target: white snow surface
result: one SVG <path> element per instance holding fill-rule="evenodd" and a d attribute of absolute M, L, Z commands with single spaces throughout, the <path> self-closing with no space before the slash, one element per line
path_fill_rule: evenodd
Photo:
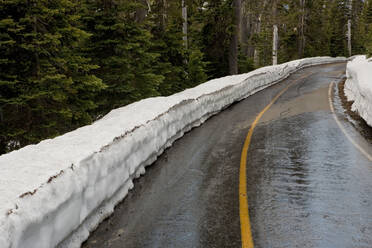
<path fill-rule="evenodd" d="M 349 101 L 355 101 L 352 105 L 352 110 L 358 112 L 359 115 L 366 121 L 369 126 L 372 126 L 372 59 L 368 59 L 363 55 L 354 57 L 354 59 L 347 63 L 347 67 L 346 71 L 347 79 L 345 85 L 344 91 L 346 96 Z"/>
<path fill-rule="evenodd" d="M 0 248 L 9 248 L 79 247 L 102 220 L 113 212 L 114 206 L 124 198 L 133 186 L 132 179 L 145 173 L 145 167 L 153 163 L 159 155 L 177 139 L 192 128 L 201 124 L 210 117 L 235 102 L 243 99 L 285 78 L 301 68 L 313 65 L 347 61 L 343 58 L 318 57 L 299 60 L 275 66 L 264 67 L 250 73 L 211 80 L 203 84 L 168 97 L 149 98 L 112 111 L 101 119 L 92 124 L 53 139 L 45 140 L 36 145 L 31 145 L 10 153 L 0 156 Z M 371 88 L 364 86 L 367 72 L 355 74 L 350 68 L 354 79 L 358 79 L 358 92 L 372 96 Z M 367 105 L 371 107 L 371 100 Z"/>

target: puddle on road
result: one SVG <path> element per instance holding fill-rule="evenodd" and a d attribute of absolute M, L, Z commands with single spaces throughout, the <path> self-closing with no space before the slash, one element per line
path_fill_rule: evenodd
<path fill-rule="evenodd" d="M 283 102 L 280 102 L 272 106 L 265 114 L 262 118 L 260 123 L 265 123 L 270 121 L 289 117 L 298 115 L 304 113 L 310 112 L 325 111 L 329 111 L 328 92 L 328 88 L 321 88 L 306 94 L 301 95 L 291 100 Z"/>
<path fill-rule="evenodd" d="M 372 233 L 372 168 L 369 163 L 348 141 L 334 122 L 332 115 L 328 112 L 322 112 L 304 113 L 264 123 L 257 127 L 252 141 L 253 145 L 248 158 L 248 193 L 253 233 L 257 247 L 293 247 L 293 243 L 298 247 L 372 247 L 372 237 L 368 234 Z M 362 233 L 362 229 L 368 230 Z"/>

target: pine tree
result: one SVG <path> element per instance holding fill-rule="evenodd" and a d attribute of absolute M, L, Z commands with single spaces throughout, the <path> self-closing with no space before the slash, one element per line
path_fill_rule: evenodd
<path fill-rule="evenodd" d="M 152 36 L 148 29 L 146 21 L 142 22 L 136 21 L 136 12 L 142 5 L 130 0 L 87 0 L 85 13 L 83 13 L 83 21 L 86 29 L 92 34 L 87 51 L 87 55 L 92 58 L 92 61 L 101 67 L 94 72 L 108 86 L 102 93 L 99 98 L 100 112 L 104 113 L 114 108 L 120 107 L 135 101 L 145 98 L 159 95 L 158 86 L 163 82 L 163 75 L 158 75 L 155 69 L 158 62 L 159 54 L 153 51 Z"/>
<path fill-rule="evenodd" d="M 361 21 L 361 32 L 364 39 L 363 40 L 364 47 L 368 56 L 372 56 L 372 0 L 366 0 L 364 6 Z"/>
<path fill-rule="evenodd" d="M 330 55 L 330 43 L 329 45 L 330 36 L 328 31 L 330 28 L 331 23 L 328 20 L 328 16 L 329 12 L 327 8 L 328 8 L 329 1 L 325 0 L 314 0 L 312 1 L 307 1 L 306 8 L 308 9 L 307 13 L 306 28 L 305 32 L 306 42 L 304 53 L 305 58 L 306 57 L 323 56 Z"/>
<path fill-rule="evenodd" d="M 363 0 L 353 0 L 352 3 L 352 11 L 351 15 L 352 27 L 352 54 L 361 54 L 365 52 L 364 41 L 363 43 L 364 38 L 363 23 L 363 10 L 365 3 Z"/>
<path fill-rule="evenodd" d="M 372 1 L 370 0 L 366 0 L 365 3 L 364 12 L 363 12 L 365 23 L 369 24 L 372 23 Z"/>
<path fill-rule="evenodd" d="M 207 77 L 207 72 L 206 70 L 208 63 L 204 61 L 204 57 L 201 51 L 195 48 L 189 50 L 190 52 L 188 59 L 187 68 L 186 87 L 188 88 L 196 86 L 207 81 L 208 75 Z"/>
<path fill-rule="evenodd" d="M 204 25 L 202 17 L 204 12 L 203 7 L 204 1 L 192 1 L 186 1 L 188 9 L 188 35 L 187 40 L 188 40 L 186 56 L 186 87 L 193 87 L 200 84 L 205 82 L 208 78 L 208 69 L 209 62 L 206 61 L 205 54 L 201 51 L 203 47 L 202 40 L 200 35 L 203 29 Z"/>
<path fill-rule="evenodd" d="M 338 56 L 348 56 L 347 47 L 346 35 L 347 29 L 347 16 L 348 14 L 347 1 L 343 0 L 336 0 L 331 4 L 329 17 L 329 22 L 331 23 L 330 28 L 330 55 L 335 57 Z"/>
<path fill-rule="evenodd" d="M 229 74 L 229 63 L 228 59 L 231 37 L 234 31 L 232 8 L 232 0 L 225 1 L 221 0 L 216 0 L 203 5 L 202 10 L 200 13 L 204 25 L 199 35 L 202 45 L 201 51 L 204 53 L 206 59 L 209 63 L 208 66 L 209 76 L 213 78 L 224 76 Z"/>
<path fill-rule="evenodd" d="M 159 85 L 158 89 L 161 95 L 170 95 L 186 88 L 185 81 L 187 76 L 185 66 L 187 51 L 184 45 L 182 29 L 182 22 L 181 1 L 173 1 L 157 0 L 152 7 L 151 18 L 154 24 L 154 25 L 151 31 L 153 35 L 154 51 L 161 55 L 159 57 L 159 63 L 155 66 L 158 73 L 164 76 L 165 80 Z"/>
<path fill-rule="evenodd" d="M 187 88 L 195 86 L 207 80 L 206 68 L 207 64 L 204 60 L 204 55 L 200 50 L 200 40 L 198 36 L 200 33 L 200 21 L 197 16 L 197 11 L 199 11 L 198 4 L 190 1 L 186 1 L 188 9 L 188 16 L 187 45 L 185 44 L 184 33 L 184 21 L 182 15 L 182 1 L 173 1 L 157 0 L 152 7 L 152 11 L 150 15 L 154 25 L 152 29 L 152 33 L 154 37 L 154 51 L 160 54 L 159 62 L 156 67 L 157 71 L 166 78 L 159 86 L 159 92 L 163 95 L 169 95 Z"/>
<path fill-rule="evenodd" d="M 89 35 L 78 27 L 79 17 L 76 13 L 79 1 L 65 0 L 38 1 L 34 0 L 11 0 L 0 3 L 0 35 L 0 82 L 1 92 L 0 106 L 2 118 L 0 122 L 0 138 L 2 146 L 2 151 L 37 142 L 48 137 L 52 137 L 82 125 L 90 123 L 91 119 L 89 113 L 95 109 L 94 97 L 104 86 L 98 78 L 92 75 L 91 71 L 97 67 L 81 54 L 81 48 L 84 41 Z"/>
<path fill-rule="evenodd" d="M 269 0 L 247 0 L 242 2 L 242 6 L 243 10 L 241 30 L 241 38 L 240 36 L 241 43 L 240 45 L 241 47 L 240 61 L 239 68 L 244 71 L 249 70 L 253 67 L 249 64 L 253 62 L 254 67 L 258 67 L 263 64 L 265 51 L 269 45 L 266 41 L 264 37 L 266 32 L 266 18 L 269 16 L 268 11 L 270 4 Z"/>

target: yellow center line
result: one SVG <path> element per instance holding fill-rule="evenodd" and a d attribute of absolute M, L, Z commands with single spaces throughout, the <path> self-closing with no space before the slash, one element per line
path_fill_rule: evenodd
<path fill-rule="evenodd" d="M 252 237 L 250 220 L 248 207 L 247 186 L 247 178 L 246 174 L 247 160 L 247 155 L 250 145 L 254 130 L 257 125 L 262 117 L 265 113 L 279 98 L 282 95 L 294 84 L 299 81 L 307 77 L 313 73 L 309 73 L 291 83 L 278 94 L 258 115 L 251 126 L 245 141 L 241 155 L 240 167 L 239 186 L 239 204 L 240 218 L 241 232 L 242 248 L 253 248 L 254 246 Z"/>

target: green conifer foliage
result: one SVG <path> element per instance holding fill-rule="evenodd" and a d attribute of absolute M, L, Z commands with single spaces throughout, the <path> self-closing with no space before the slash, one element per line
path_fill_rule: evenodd
<path fill-rule="evenodd" d="M 204 62 L 204 58 L 203 54 L 200 50 L 196 49 L 190 49 L 190 54 L 188 58 L 187 68 L 187 72 L 186 87 L 188 88 L 196 86 L 207 81 L 207 73 L 206 69 L 208 64 L 207 62 Z"/>
<path fill-rule="evenodd" d="M 307 14 L 306 23 L 306 32 L 305 57 L 323 56 L 330 55 L 329 41 L 330 37 L 328 33 L 330 27 L 330 23 L 328 20 L 328 15 L 329 13 L 327 4 L 330 2 L 326 0 L 313 0 L 311 1 L 306 1 Z M 342 36 L 345 37 L 345 35 Z"/>
<path fill-rule="evenodd" d="M 229 56 L 235 72 L 236 50 L 236 40 L 239 40 L 238 70 L 243 73 L 273 63 L 273 25 L 279 28 L 278 47 L 278 59 L 280 63 L 304 57 L 323 56 L 348 56 L 347 21 L 351 21 L 351 45 L 353 54 L 372 54 L 372 0 L 231 0 L 74 0 L 1 0 L 0 5 L 0 154 L 68 131 L 91 122 L 112 109 L 149 97 L 172 94 L 204 82 L 208 79 L 229 75 Z M 187 22 L 183 19 L 182 6 L 187 7 Z M 233 6 L 241 6 L 241 14 Z M 238 23 L 234 16 L 242 19 Z M 183 38 L 187 33 L 187 43 Z"/>
<path fill-rule="evenodd" d="M 93 97 L 105 86 L 98 78 L 91 74 L 92 69 L 98 68 L 86 58 L 81 55 L 81 47 L 88 34 L 79 28 L 79 16 L 75 14 L 78 1 L 66 0 L 50 0 L 46 1 L 28 0 L 9 0 L 1 2 L 0 7 L 0 93 L 0 107 L 1 111 L 0 130 L 0 138 L 2 146 L 2 151 L 37 142 L 47 137 L 51 137 L 91 122 L 90 112 L 96 108 Z"/>
<path fill-rule="evenodd" d="M 364 4 L 365 4 L 364 0 L 353 0 L 352 3 L 351 22 L 352 20 L 352 54 L 361 54 L 365 53 L 364 42 L 363 20 L 363 13 L 362 15 Z"/>
<path fill-rule="evenodd" d="M 228 55 L 231 36 L 234 30 L 232 8 L 232 0 L 225 1 L 221 0 L 217 0 L 215 1 L 211 1 L 204 5 L 202 14 L 202 18 L 204 25 L 202 30 L 200 33 L 200 38 L 202 41 L 203 46 L 201 50 L 204 54 L 207 61 L 209 61 L 208 68 L 209 73 L 212 78 L 224 76 L 229 74 L 229 70 Z"/>
<path fill-rule="evenodd" d="M 92 34 L 87 51 L 87 55 L 92 58 L 92 61 L 101 67 L 95 71 L 97 76 L 103 80 L 108 86 L 99 97 L 100 111 L 105 112 L 113 109 L 147 97 L 159 96 L 158 87 L 163 82 L 163 76 L 158 74 L 155 70 L 159 54 L 152 51 L 153 44 L 151 43 L 152 36 L 146 27 L 147 23 L 139 23 L 135 21 L 135 12 L 139 5 L 135 1 L 125 0 L 114 1 L 112 0 L 88 0 L 86 4 L 86 9 L 83 15 L 84 24 L 87 30 Z"/>
<path fill-rule="evenodd" d="M 370 0 L 366 0 L 365 3 L 364 14 L 363 12 L 364 16 L 365 22 L 369 24 L 370 23 L 372 23 L 372 1 Z"/>
<path fill-rule="evenodd" d="M 183 21 L 181 13 L 181 1 L 170 1 L 164 7 L 164 0 L 157 0 L 152 7 L 151 18 L 154 24 L 152 29 L 152 33 L 154 37 L 154 51 L 160 54 L 159 62 L 156 66 L 157 72 L 164 76 L 165 80 L 159 85 L 159 92 L 163 95 L 169 95 L 180 91 L 187 88 L 195 86 L 206 81 L 207 77 L 206 70 L 207 64 L 204 60 L 204 55 L 200 50 L 200 23 L 194 11 L 198 11 L 197 4 L 191 1 L 187 1 L 188 6 L 189 20 L 188 44 L 186 48 L 183 39 L 182 25 Z"/>
<path fill-rule="evenodd" d="M 347 47 L 347 42 L 346 38 L 347 26 L 348 16 L 347 1 L 343 0 L 335 0 L 331 5 L 329 17 L 330 27 L 330 55 L 335 57 L 338 56 L 348 56 Z"/>
<path fill-rule="evenodd" d="M 366 0 L 365 5 L 363 10 L 362 19 L 362 23 L 361 25 L 363 26 L 362 31 L 364 35 L 364 46 L 367 52 L 368 57 L 372 56 L 372 0 Z"/>
<path fill-rule="evenodd" d="M 157 1 L 153 7 L 153 12 L 151 13 L 151 17 L 155 25 L 153 27 L 151 31 L 154 37 L 153 42 L 154 45 L 153 50 L 159 54 L 159 63 L 155 65 L 157 73 L 164 76 L 165 80 L 159 85 L 158 90 L 162 95 L 170 95 L 176 92 L 178 92 L 186 88 L 185 82 L 186 76 L 185 65 L 187 61 L 187 52 L 183 42 L 182 25 L 182 20 L 181 11 L 178 12 L 174 10 L 179 10 L 178 6 L 173 3 L 171 6 L 163 6 L 163 1 Z"/>

